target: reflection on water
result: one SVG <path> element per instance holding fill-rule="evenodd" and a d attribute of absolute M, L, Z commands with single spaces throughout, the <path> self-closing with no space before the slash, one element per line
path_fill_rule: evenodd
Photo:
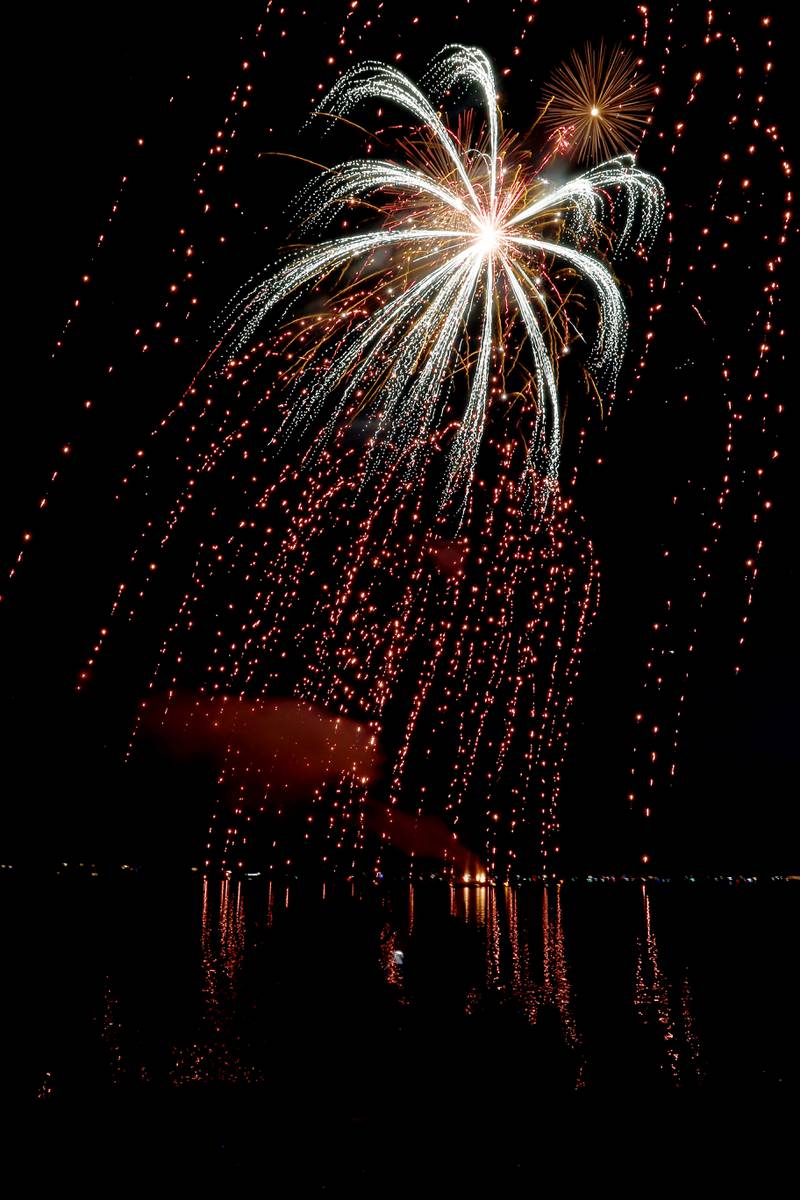
<path fill-rule="evenodd" d="M 242 881 L 233 882 L 228 878 L 213 881 L 205 877 L 202 886 L 201 930 L 203 1014 L 198 1038 L 186 1048 L 177 1050 L 171 1082 L 178 1084 L 205 1082 L 257 1082 L 260 1077 L 258 1069 L 242 1062 L 237 1025 L 239 993 L 238 986 L 246 950 L 245 910 Z"/>
<path fill-rule="evenodd" d="M 555 884 L 541 890 L 540 900 L 528 890 L 522 894 L 509 886 L 452 887 L 450 912 L 480 931 L 485 943 L 485 973 L 468 994 L 465 1008 L 468 1013 L 477 1011 L 485 1001 L 487 993 L 493 993 L 522 1012 L 531 1026 L 543 1019 L 555 1040 L 570 1051 L 578 1051 L 579 1039 L 572 1009 L 562 915 L 561 885 Z M 520 916 L 520 905 L 531 902 L 540 907 L 540 920 L 533 905 Z M 582 1071 L 578 1061 L 574 1083 L 580 1086 Z"/>
<path fill-rule="evenodd" d="M 641 889 L 644 924 L 644 936 L 638 939 L 634 1003 L 640 1019 L 646 1027 L 654 1028 L 663 1044 L 663 1060 L 675 1085 L 699 1083 L 701 1078 L 700 1047 L 691 1010 L 691 993 L 688 975 L 676 986 L 667 977 L 659 962 L 659 954 L 651 908 L 651 900 L 647 885 L 643 883 Z"/>
<path fill-rule="evenodd" d="M 358 1111 L 370 1095 L 388 1096 L 403 1088 L 421 1094 L 446 1070 L 479 1072 L 488 1087 L 506 1088 L 522 1075 L 546 1090 L 777 1085 L 792 1082 L 795 1023 L 791 1012 L 787 932 L 793 900 L 785 891 L 737 893 L 644 884 L 601 888 L 555 884 L 528 887 L 422 884 L 380 888 L 350 880 L 311 887 L 209 876 L 181 888 L 151 889 L 146 880 L 130 880 L 116 890 L 101 879 L 77 895 L 65 888 L 42 907 L 39 926 L 24 936 L 36 948 L 29 965 L 31 1032 L 20 1053 L 24 1094 L 41 1099 L 122 1087 L 258 1084 L 303 1102 L 336 1079 L 343 1105 Z M 81 932 L 60 969 L 72 989 L 47 989 L 35 971 L 52 970 L 58 933 L 55 911 L 67 927 Z"/>
<path fill-rule="evenodd" d="M 125 1073 L 125 1064 L 122 1045 L 122 1027 L 118 1012 L 119 1002 L 111 986 L 111 981 L 107 978 L 104 990 L 102 1029 L 101 1037 L 104 1044 L 112 1080 L 115 1084 L 123 1080 Z"/>
<path fill-rule="evenodd" d="M 387 985 L 391 988 L 396 990 L 401 1003 L 406 1003 L 403 985 L 403 975 L 404 953 L 401 949 L 397 933 L 387 923 L 381 931 L 381 950 L 380 957 Z"/>

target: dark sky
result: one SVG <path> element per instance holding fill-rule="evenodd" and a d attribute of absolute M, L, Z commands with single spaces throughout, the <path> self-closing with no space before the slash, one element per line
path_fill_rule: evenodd
<path fill-rule="evenodd" d="M 3 619 L 8 705 L 6 771 L 18 781 L 6 793 L 9 857 L 193 855 L 203 826 L 179 800 L 175 769 L 163 764 L 162 798 L 143 797 L 141 776 L 120 766 L 120 744 L 132 702 L 122 671 L 118 688 L 106 674 L 102 694 L 76 700 L 72 687 L 77 666 L 107 606 L 116 565 L 136 531 L 136 514 L 119 515 L 110 499 L 122 466 L 197 363 L 197 342 L 166 361 L 158 384 L 128 357 L 126 378 L 107 391 L 103 372 L 128 334 L 130 315 L 145 300 L 189 195 L 192 168 L 203 155 L 243 53 L 239 39 L 256 25 L 261 5 L 237 3 L 218 10 L 144 3 L 119 18 L 100 5 L 17 15 L 10 54 L 14 61 L 7 103 L 7 250 L 12 256 L 12 336 L 8 339 L 3 521 L 4 562 L 14 560 L 21 532 L 35 521 L 36 537 Z M 632 410 L 615 417 L 602 441 L 607 470 L 586 477 L 580 498 L 604 571 L 602 607 L 587 647 L 561 810 L 569 863 L 595 870 L 631 865 L 645 846 L 665 869 L 796 869 L 798 744 L 796 600 L 797 420 L 792 410 L 794 365 L 769 372 L 772 404 L 781 396 L 789 409 L 776 440 L 782 456 L 768 479 L 769 511 L 745 650 L 734 653 L 744 595 L 741 566 L 753 540 L 747 487 L 730 504 L 707 603 L 699 619 L 699 651 L 687 686 L 676 779 L 659 790 L 653 827 L 645 835 L 624 800 L 648 637 L 668 591 L 685 592 L 688 563 L 702 538 L 697 506 L 675 516 L 665 500 L 687 472 L 680 455 L 695 437 L 697 460 L 685 459 L 701 487 L 716 488 L 723 429 L 715 403 L 717 348 L 697 346 L 696 390 L 707 387 L 709 405 L 686 416 L 677 406 L 676 357 L 685 353 L 686 330 L 676 316 Z M 554 10 L 540 18 L 545 74 L 576 42 L 604 33 L 613 42 L 629 5 L 611 5 L 603 19 L 573 8 L 568 26 Z M 200 297 L 209 321 L 234 286 L 269 255 L 270 237 L 253 218 L 249 243 L 241 238 L 212 275 L 212 295 Z M 92 269 L 93 288 L 62 367 L 48 357 L 104 228 L 110 245 Z M 302 120 L 308 60 L 288 55 L 269 66 L 296 94 L 296 112 L 275 109 L 275 123 L 288 141 Z M 697 171 L 706 153 L 716 159 L 714 107 L 729 100 L 708 91 L 701 99 L 709 114 L 697 117 Z M 273 198 L 264 197 L 265 224 L 278 226 L 295 183 L 290 171 Z M 506 29 L 485 4 L 483 45 L 500 60 Z M 712 283 L 719 342 L 739 298 Z M 689 168 L 668 184 L 678 214 L 692 212 Z M 306 52 L 329 45 L 335 20 L 306 22 Z M 779 49 L 771 105 L 773 118 L 789 121 Z M 508 84 L 508 112 L 520 112 L 531 95 L 525 79 L 512 77 Z M 678 605 L 674 643 L 685 645 L 695 613 Z M 63 469 L 43 520 L 36 507 L 54 467 Z M 684 546 L 686 559 L 665 576 L 660 550 Z M 654 710 L 655 719 L 669 723 L 678 694 L 675 687 Z M 122 175 L 131 179 L 112 227 L 106 224 Z M 745 36 L 756 18 L 744 4 L 732 22 Z M 778 211 L 780 189 L 769 176 L 766 205 Z M 66 470 L 57 449 L 67 441 L 74 449 Z M 83 401 L 106 394 L 106 401 L 86 415 Z M 781 324 L 792 326 L 788 290 Z M 198 766 L 198 789 L 208 783 Z"/>

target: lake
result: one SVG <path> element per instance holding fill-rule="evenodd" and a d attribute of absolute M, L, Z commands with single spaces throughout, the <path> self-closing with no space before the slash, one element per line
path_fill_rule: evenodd
<path fill-rule="evenodd" d="M 12 1053 L 3 1078 L 14 1099 L 45 1113 L 89 1104 L 114 1111 L 193 1113 L 209 1138 L 237 1113 L 236 1126 L 324 1133 L 331 1145 L 408 1146 L 410 1127 L 505 1129 L 545 1119 L 567 1098 L 635 1106 L 672 1095 L 739 1096 L 786 1094 L 798 1084 L 798 1043 L 793 981 L 799 888 L 793 882 L 574 882 L 509 886 L 351 882 L 305 883 L 181 873 L 172 878 L 133 871 L 71 871 L 45 876 L 4 871 L 2 881 L 6 915 L 5 1025 Z"/>

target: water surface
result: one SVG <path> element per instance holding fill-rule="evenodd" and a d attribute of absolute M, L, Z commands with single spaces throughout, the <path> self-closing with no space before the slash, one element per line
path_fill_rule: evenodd
<path fill-rule="evenodd" d="M 519 886 L 305 884 L 182 874 L 170 879 L 131 872 L 56 876 L 5 875 L 7 1029 L 13 1030 L 12 1067 L 5 1077 L 16 1098 L 50 1102 L 88 1097 L 229 1089 L 321 1121 L 334 1105 L 337 1120 L 372 1121 L 403 1106 L 501 1095 L 525 1082 L 533 1105 L 544 1095 L 773 1090 L 797 1084 L 798 1046 L 791 987 L 798 888 L 791 884 L 579 883 Z"/>

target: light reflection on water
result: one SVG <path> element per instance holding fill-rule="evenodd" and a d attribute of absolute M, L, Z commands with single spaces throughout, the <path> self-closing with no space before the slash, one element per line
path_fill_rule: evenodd
<path fill-rule="evenodd" d="M 659 952 L 651 910 L 651 898 L 647 886 L 643 882 L 641 890 L 644 930 L 638 941 L 634 1002 L 639 1019 L 646 1025 L 653 1025 L 659 1034 L 663 1045 L 664 1060 L 675 1085 L 700 1082 L 700 1046 L 692 1013 L 691 994 L 688 976 L 684 976 L 679 986 L 669 980 L 659 962 Z"/>
<path fill-rule="evenodd" d="M 201 930 L 203 1015 L 198 1039 L 185 1048 L 177 1049 L 171 1080 L 176 1085 L 204 1082 L 257 1082 L 261 1079 L 258 1070 L 242 1061 L 236 1029 L 239 979 L 246 951 L 245 907 L 242 881 L 214 880 L 204 877 L 202 886 Z"/>
<path fill-rule="evenodd" d="M 531 908 L 529 921 L 519 922 L 520 898 L 516 890 L 508 886 L 495 888 L 487 885 L 479 888 L 453 888 L 451 912 L 482 932 L 485 942 L 485 977 L 467 998 L 466 1012 L 472 1011 L 486 990 L 513 997 L 531 1024 L 535 1024 L 542 1009 L 547 1005 L 559 1015 L 563 1040 L 571 1046 L 577 1046 L 579 1040 L 571 1007 L 571 994 L 565 949 L 560 885 L 542 889 L 540 900 L 532 893 L 524 894 L 523 901 L 541 906 L 540 923 L 534 918 L 535 909 Z"/>
<path fill-rule="evenodd" d="M 143 922 L 135 882 L 105 917 L 116 940 L 101 939 L 96 899 L 84 912 L 87 954 L 80 988 L 32 1069 L 31 1095 L 44 1099 L 88 1088 L 235 1084 L 299 1088 L 314 1078 L 347 1076 L 351 1099 L 377 1069 L 381 1079 L 402 1068 L 422 1083 L 444 1044 L 450 1054 L 481 1062 L 484 1076 L 501 1084 L 518 1067 L 543 1084 L 566 1090 L 636 1085 L 686 1089 L 740 1079 L 772 1086 L 789 1080 L 776 1033 L 765 1048 L 764 1028 L 772 1017 L 788 1026 L 788 967 L 774 951 L 749 967 L 741 954 L 754 953 L 762 925 L 725 897 L 643 884 L 599 891 L 573 885 L 528 886 L 404 885 L 383 890 L 350 881 L 316 888 L 207 876 L 190 906 L 176 912 L 168 892 L 150 901 L 150 924 Z M 64 1052 L 73 1027 L 93 1030 L 82 1035 L 96 1062 L 93 1075 L 85 1069 L 91 1055 Z M 763 1007 L 753 1006 L 759 978 Z"/>

